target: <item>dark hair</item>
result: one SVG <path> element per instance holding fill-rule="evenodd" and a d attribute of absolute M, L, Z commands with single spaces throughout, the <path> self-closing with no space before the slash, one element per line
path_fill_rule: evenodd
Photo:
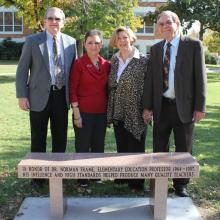
<path fill-rule="evenodd" d="M 103 37 L 101 32 L 98 30 L 94 29 L 89 31 L 85 34 L 85 38 L 84 39 L 86 43 L 87 38 L 93 36 L 100 36 L 98 37 L 102 40 L 100 41 L 103 41 Z"/>

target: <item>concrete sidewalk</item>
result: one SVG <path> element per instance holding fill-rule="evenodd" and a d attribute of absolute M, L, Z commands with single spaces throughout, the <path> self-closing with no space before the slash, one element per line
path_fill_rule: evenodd
<path fill-rule="evenodd" d="M 124 198 L 116 198 L 112 197 L 108 198 L 92 198 L 78 197 L 72 198 L 72 197 L 67 199 L 67 209 L 63 220 L 131 220 L 152 220 L 153 218 L 150 211 L 149 204 L 149 198 Z M 13 220 L 47 220 L 51 219 L 49 212 L 49 198 L 30 197 L 25 199 L 22 204 L 19 211 Z M 176 197 L 172 198 L 168 198 L 167 205 L 167 220 L 202 220 L 201 216 L 190 198 L 185 198 Z"/>

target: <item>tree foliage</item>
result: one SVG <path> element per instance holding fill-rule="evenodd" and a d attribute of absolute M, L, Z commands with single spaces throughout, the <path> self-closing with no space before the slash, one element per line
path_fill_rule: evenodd
<path fill-rule="evenodd" d="M 133 7 L 138 5 L 138 1 L 136 0 L 71 0 L 64 0 L 66 1 L 58 0 L 0 0 L 0 4 L 7 6 L 12 5 L 16 6 L 19 12 L 19 16 L 23 16 L 25 24 L 30 28 L 36 31 L 43 31 L 43 24 L 44 16 L 45 12 L 48 7 L 55 6 L 59 7 L 63 9 L 66 15 L 66 21 L 65 25 L 64 32 L 74 37 L 79 41 L 80 53 L 82 52 L 82 40 L 84 35 L 87 31 L 95 28 L 101 30 L 106 38 L 110 36 L 115 28 L 122 25 L 129 26 L 132 30 L 136 31 L 136 27 L 137 28 L 141 26 L 141 19 L 134 16 L 133 11 Z"/>
<path fill-rule="evenodd" d="M 204 41 L 203 41 L 206 46 L 207 46 L 209 51 L 213 53 L 216 53 L 220 54 L 220 33 L 218 32 L 210 32 L 204 39 Z"/>
<path fill-rule="evenodd" d="M 26 25 L 35 32 L 44 30 L 43 29 L 43 26 L 44 14 L 47 7 L 55 4 L 56 0 L 0 0 L 0 5 L 2 5 L 6 7 L 8 7 L 12 5 L 16 7 L 18 10 L 18 16 L 23 17 L 23 18 L 25 25 Z"/>
<path fill-rule="evenodd" d="M 181 23 L 184 27 L 187 23 L 187 25 L 184 29 L 188 29 L 191 27 L 195 20 L 199 21 L 201 25 L 200 30 L 200 39 L 203 40 L 203 36 L 206 29 L 210 29 L 217 32 L 220 32 L 220 5 L 219 0 L 174 0 L 168 0 L 166 5 L 161 6 L 158 11 L 155 12 L 157 13 L 151 14 L 146 16 L 146 19 L 150 19 L 155 21 L 156 17 L 157 14 L 162 11 L 166 10 L 170 10 L 174 12 L 179 16 Z"/>
<path fill-rule="evenodd" d="M 134 1 L 128 0 L 129 1 L 119 0 L 78 0 L 74 7 L 70 7 L 72 6 L 67 4 L 65 6 L 65 11 L 68 17 L 66 21 L 65 28 L 65 32 L 71 35 L 76 37 L 76 39 L 80 40 L 81 46 L 82 48 L 82 40 L 84 37 L 84 35 L 87 31 L 95 28 L 101 30 L 106 38 L 110 36 L 116 27 L 124 25 L 125 26 L 129 26 L 132 30 L 136 31 L 136 28 L 141 26 L 141 22 L 140 18 L 134 16 L 133 11 L 133 7 L 137 5 L 138 1 Z"/>

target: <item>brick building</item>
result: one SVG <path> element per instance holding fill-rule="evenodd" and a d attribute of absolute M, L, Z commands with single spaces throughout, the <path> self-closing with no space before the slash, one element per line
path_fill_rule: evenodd
<path fill-rule="evenodd" d="M 151 24 L 149 23 L 144 22 L 143 27 L 138 29 L 136 33 L 137 39 L 138 39 L 135 45 L 139 50 L 145 54 L 147 54 L 149 51 L 151 46 L 161 40 L 161 37 L 158 32 L 156 28 L 156 24 L 152 23 Z M 167 2 L 167 0 L 139 0 L 139 7 L 135 7 L 134 10 L 134 14 L 138 16 L 143 16 L 150 12 L 155 12 L 156 9 Z"/>
<path fill-rule="evenodd" d="M 23 23 L 23 19 L 18 19 L 17 14 L 17 9 L 13 6 L 8 8 L 2 7 L 0 7 L 0 41 L 5 40 L 3 39 L 9 38 L 14 41 L 19 42 L 20 42 L 24 41 L 24 37 L 32 33 L 32 31 L 25 27 L 25 26 Z"/>

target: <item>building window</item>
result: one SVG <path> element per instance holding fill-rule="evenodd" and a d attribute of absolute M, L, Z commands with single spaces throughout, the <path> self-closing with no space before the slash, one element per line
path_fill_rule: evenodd
<path fill-rule="evenodd" d="M 17 17 L 17 12 L 11 11 L 4 11 L 0 12 L 0 33 L 8 34 L 10 33 L 17 34 L 21 34 L 23 31 L 23 20 Z"/>
<path fill-rule="evenodd" d="M 145 22 L 144 21 L 143 26 L 142 28 L 138 28 L 137 33 L 140 34 L 153 35 L 154 33 L 154 23 Z"/>

